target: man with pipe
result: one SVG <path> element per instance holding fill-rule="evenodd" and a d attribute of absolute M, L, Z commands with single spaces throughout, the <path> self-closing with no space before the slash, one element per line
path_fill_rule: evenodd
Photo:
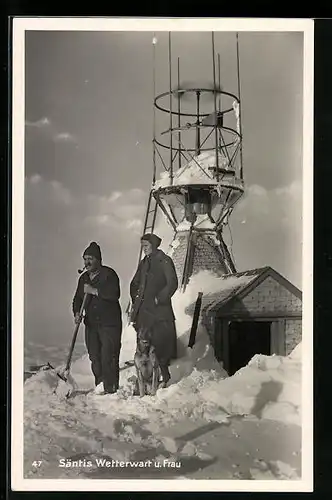
<path fill-rule="evenodd" d="M 85 331 L 85 341 L 91 363 L 91 368 L 95 378 L 96 392 L 100 394 L 108 394 L 116 392 L 119 386 L 119 358 L 121 346 L 122 321 L 121 310 L 119 302 L 120 294 L 119 276 L 112 268 L 102 265 L 102 259 L 100 247 L 96 242 L 91 242 L 83 254 L 84 263 L 86 271 L 80 276 L 72 305 L 75 322 L 79 322 L 79 312 L 85 294 L 88 294 L 84 317 Z"/>

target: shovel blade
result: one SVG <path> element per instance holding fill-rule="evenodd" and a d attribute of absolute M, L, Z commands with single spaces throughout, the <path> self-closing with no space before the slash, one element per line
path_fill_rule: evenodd
<path fill-rule="evenodd" d="M 69 385 L 66 381 L 60 380 L 60 381 L 54 391 L 54 392 L 57 396 L 58 397 L 62 399 L 66 399 L 70 396 L 73 391 L 73 387 Z"/>
<path fill-rule="evenodd" d="M 65 374 L 58 372 L 56 372 L 56 374 L 62 381 L 67 382 L 68 380 L 68 376 L 65 375 Z"/>

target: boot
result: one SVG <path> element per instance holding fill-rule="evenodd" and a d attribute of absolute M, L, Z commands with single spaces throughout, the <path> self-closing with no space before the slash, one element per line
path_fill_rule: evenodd
<path fill-rule="evenodd" d="M 167 385 L 167 384 L 171 377 L 170 376 L 169 370 L 167 365 L 161 365 L 160 368 L 161 373 L 162 377 L 161 388 L 165 388 Z"/>

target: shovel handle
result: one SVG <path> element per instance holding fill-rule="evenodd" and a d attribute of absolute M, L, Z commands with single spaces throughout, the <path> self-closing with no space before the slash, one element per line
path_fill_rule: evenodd
<path fill-rule="evenodd" d="M 83 314 L 87 299 L 88 295 L 89 294 L 85 293 L 84 296 L 79 313 L 79 320 L 75 327 L 71 344 L 69 352 L 65 369 L 65 371 L 69 370 L 74 347 L 75 345 L 78 332 L 83 318 Z"/>

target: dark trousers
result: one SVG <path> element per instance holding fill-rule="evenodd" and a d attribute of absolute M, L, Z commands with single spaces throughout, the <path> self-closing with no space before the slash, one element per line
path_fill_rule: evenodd
<path fill-rule="evenodd" d="M 91 364 L 91 368 L 95 378 L 96 387 L 99 383 L 103 382 L 105 392 L 115 392 L 119 387 L 119 358 L 121 346 L 121 334 L 122 328 L 117 326 L 110 326 L 90 325 L 85 327 L 85 340 Z"/>

